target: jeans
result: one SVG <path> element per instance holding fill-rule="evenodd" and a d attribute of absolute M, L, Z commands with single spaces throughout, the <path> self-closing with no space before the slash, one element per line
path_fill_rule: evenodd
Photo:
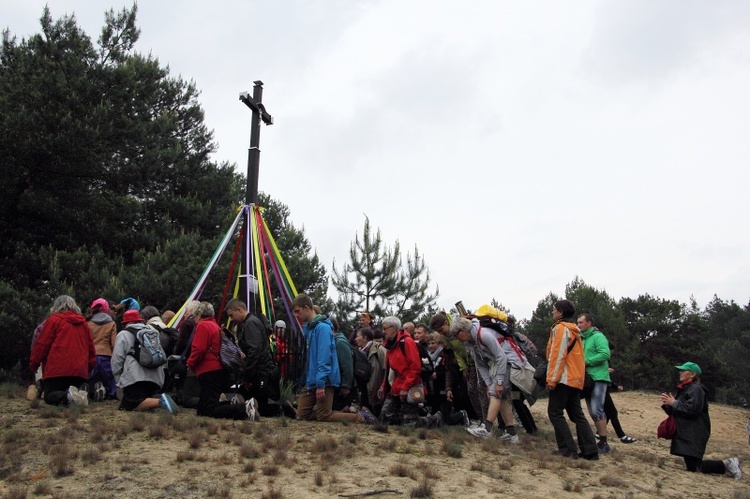
<path fill-rule="evenodd" d="M 564 416 L 563 411 L 567 412 L 569 418 L 576 426 L 577 437 L 584 455 L 598 454 L 598 450 L 594 434 L 588 421 L 585 417 L 581 408 L 580 397 L 581 391 L 563 384 L 557 384 L 554 390 L 549 392 L 548 411 L 548 417 L 554 428 L 558 449 L 574 455 L 577 451 L 577 447 Z"/>
<path fill-rule="evenodd" d="M 604 405 L 607 393 L 607 390 L 609 383 L 604 381 L 595 381 L 589 395 L 586 399 L 586 402 L 590 416 L 595 421 L 605 419 Z"/>

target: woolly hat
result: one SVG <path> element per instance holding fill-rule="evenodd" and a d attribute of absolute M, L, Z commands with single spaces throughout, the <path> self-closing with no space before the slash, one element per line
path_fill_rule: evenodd
<path fill-rule="evenodd" d="M 119 303 L 127 310 L 132 310 L 139 311 L 140 307 L 139 302 L 134 299 L 129 297 L 124 299 Z"/>
<path fill-rule="evenodd" d="M 281 328 L 286 329 L 286 323 L 282 320 L 277 320 L 274 326 L 276 328 Z"/>
<path fill-rule="evenodd" d="M 109 304 L 106 300 L 102 298 L 98 298 L 91 303 L 90 308 L 92 310 L 94 310 L 96 306 L 100 307 L 100 312 L 106 313 L 110 313 L 110 309 Z"/>
<path fill-rule="evenodd" d="M 139 311 L 130 309 L 126 311 L 123 315 L 122 320 L 122 325 L 126 325 L 130 323 L 139 322 L 143 323 L 144 322 L 140 315 Z"/>

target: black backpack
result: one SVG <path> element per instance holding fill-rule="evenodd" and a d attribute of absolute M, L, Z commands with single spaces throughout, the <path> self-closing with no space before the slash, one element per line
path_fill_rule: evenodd
<path fill-rule="evenodd" d="M 371 366 L 366 354 L 356 347 L 349 346 L 352 349 L 354 377 L 359 386 L 366 386 L 370 379 L 372 372 Z"/>

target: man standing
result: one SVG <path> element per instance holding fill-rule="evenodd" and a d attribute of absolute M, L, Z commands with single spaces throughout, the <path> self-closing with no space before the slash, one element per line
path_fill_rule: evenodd
<path fill-rule="evenodd" d="M 238 344 L 245 354 L 245 365 L 241 393 L 246 399 L 256 398 L 261 416 L 274 416 L 270 411 L 268 402 L 269 398 L 278 399 L 278 371 L 272 356 L 269 340 L 263 322 L 256 316 L 248 311 L 245 303 L 238 299 L 231 299 L 226 306 L 226 313 L 237 326 L 237 336 Z"/>
<path fill-rule="evenodd" d="M 297 418 L 301 420 L 313 420 L 331 422 L 343 421 L 350 422 L 362 422 L 373 423 L 374 419 L 371 415 L 363 413 L 352 413 L 334 412 L 332 408 L 335 388 L 340 386 L 341 379 L 338 362 L 332 324 L 327 316 L 315 313 L 312 300 L 309 296 L 299 293 L 292 303 L 293 313 L 303 325 L 303 332 L 307 347 L 307 363 L 306 384 L 299 397 L 297 411 Z"/>
<path fill-rule="evenodd" d="M 575 313 L 574 305 L 568 300 L 559 300 L 553 307 L 552 315 L 554 320 L 546 349 L 546 356 L 548 364 L 546 386 L 549 393 L 548 416 L 554 428 L 558 449 L 554 454 L 574 458 L 578 457 L 577 447 L 562 411 L 567 411 L 568 416 L 576 426 L 578 440 L 581 445 L 581 456 L 588 460 L 598 460 L 598 450 L 593 432 L 581 409 L 580 397 L 584 382 L 585 368 L 583 349 L 578 328 L 571 322 Z"/>
<path fill-rule="evenodd" d="M 599 436 L 598 453 L 608 453 L 611 449 L 607 442 L 607 420 L 604 407 L 608 387 L 611 382 L 609 371 L 610 348 L 607 339 L 603 333 L 594 327 L 594 320 L 592 316 L 586 313 L 579 316 L 577 323 L 583 342 L 586 369 L 586 373 L 593 381 L 593 385 L 585 391 L 586 402 L 589 413 L 595 424 Z"/>

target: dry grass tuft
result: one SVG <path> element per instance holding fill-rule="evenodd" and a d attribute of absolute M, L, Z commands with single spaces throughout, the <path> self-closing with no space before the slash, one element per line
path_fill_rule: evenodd
<path fill-rule="evenodd" d="M 187 434 L 187 439 L 189 446 L 193 449 L 199 449 L 208 438 L 208 436 L 206 432 L 200 429 L 195 429 Z"/>
<path fill-rule="evenodd" d="M 247 462 L 246 462 L 243 468 L 244 473 L 253 473 L 256 469 L 256 467 L 255 462 L 251 461 Z"/>
<path fill-rule="evenodd" d="M 26 499 L 28 491 L 27 486 L 14 486 L 9 488 L 3 496 L 4 499 Z"/>
<path fill-rule="evenodd" d="M 239 452 L 241 457 L 245 458 L 254 459 L 260 457 L 263 453 L 256 446 L 246 442 L 240 446 Z"/>
<path fill-rule="evenodd" d="M 283 499 L 283 495 L 281 491 L 273 488 L 272 486 L 271 488 L 262 494 L 261 498 L 264 499 Z"/>
<path fill-rule="evenodd" d="M 261 470 L 264 475 L 269 476 L 275 476 L 279 474 L 279 466 L 275 464 L 271 463 L 267 463 L 262 466 Z"/>
<path fill-rule="evenodd" d="M 311 452 L 315 454 L 330 452 L 335 450 L 338 446 L 338 442 L 333 436 L 329 435 L 322 435 L 324 436 L 317 437 L 311 447 Z"/>
<path fill-rule="evenodd" d="M 396 463 L 389 468 L 389 473 L 394 476 L 403 477 L 408 477 L 414 480 L 417 480 L 416 472 L 404 463 Z"/>
<path fill-rule="evenodd" d="M 129 418 L 130 426 L 133 431 L 143 431 L 148 426 L 148 422 L 144 413 L 132 413 Z"/>
<path fill-rule="evenodd" d="M 626 482 L 617 476 L 605 474 L 601 476 L 599 481 L 603 485 L 611 487 L 622 487 L 627 488 L 628 486 Z"/>
<path fill-rule="evenodd" d="M 322 472 L 319 471 L 315 473 L 314 477 L 314 481 L 315 485 L 319 487 L 323 485 L 324 483 L 324 476 Z"/>
<path fill-rule="evenodd" d="M 372 425 L 372 430 L 376 432 L 384 433 L 388 433 L 389 432 L 389 428 L 388 424 L 377 422 L 376 423 Z"/>
<path fill-rule="evenodd" d="M 81 453 L 81 459 L 83 463 L 91 465 L 97 463 L 101 459 L 102 451 L 97 447 L 90 446 L 83 449 Z"/>
<path fill-rule="evenodd" d="M 220 465 L 228 465 L 233 464 L 238 460 L 231 453 L 227 452 L 224 453 L 215 457 L 214 460 Z"/>
<path fill-rule="evenodd" d="M 72 460 L 78 456 L 68 444 L 61 444 L 51 447 L 49 454 L 50 458 L 49 465 L 52 472 L 55 477 L 62 477 L 72 475 L 74 471 Z"/>
<path fill-rule="evenodd" d="M 196 458 L 195 452 L 189 450 L 187 451 L 177 451 L 176 462 L 180 463 L 184 461 L 194 461 Z"/>
<path fill-rule="evenodd" d="M 32 493 L 38 496 L 43 496 L 52 495 L 53 491 L 51 484 L 45 480 L 44 481 L 40 481 L 35 484 Z"/>
<path fill-rule="evenodd" d="M 422 481 L 410 491 L 410 497 L 415 498 L 430 498 L 434 496 L 433 488 L 430 482 L 425 477 Z"/>
<path fill-rule="evenodd" d="M 232 493 L 230 485 L 226 484 L 222 485 L 210 484 L 206 489 L 206 496 L 209 497 L 227 499 L 232 497 Z"/>
<path fill-rule="evenodd" d="M 582 490 L 582 485 L 579 483 L 574 483 L 569 480 L 566 480 L 563 485 L 563 490 L 567 491 L 568 492 L 573 492 L 580 493 Z"/>
<path fill-rule="evenodd" d="M 277 449 L 274 453 L 272 459 L 274 463 L 280 465 L 287 464 L 292 461 L 288 459 L 288 458 L 286 449 Z"/>
<path fill-rule="evenodd" d="M 443 452 L 450 457 L 455 458 L 462 458 L 462 447 L 460 443 L 447 441 L 443 443 L 442 448 Z"/>
<path fill-rule="evenodd" d="M 159 440 L 163 438 L 168 438 L 171 432 L 169 426 L 164 425 L 160 424 L 152 424 L 149 428 L 148 433 L 150 437 Z"/>

